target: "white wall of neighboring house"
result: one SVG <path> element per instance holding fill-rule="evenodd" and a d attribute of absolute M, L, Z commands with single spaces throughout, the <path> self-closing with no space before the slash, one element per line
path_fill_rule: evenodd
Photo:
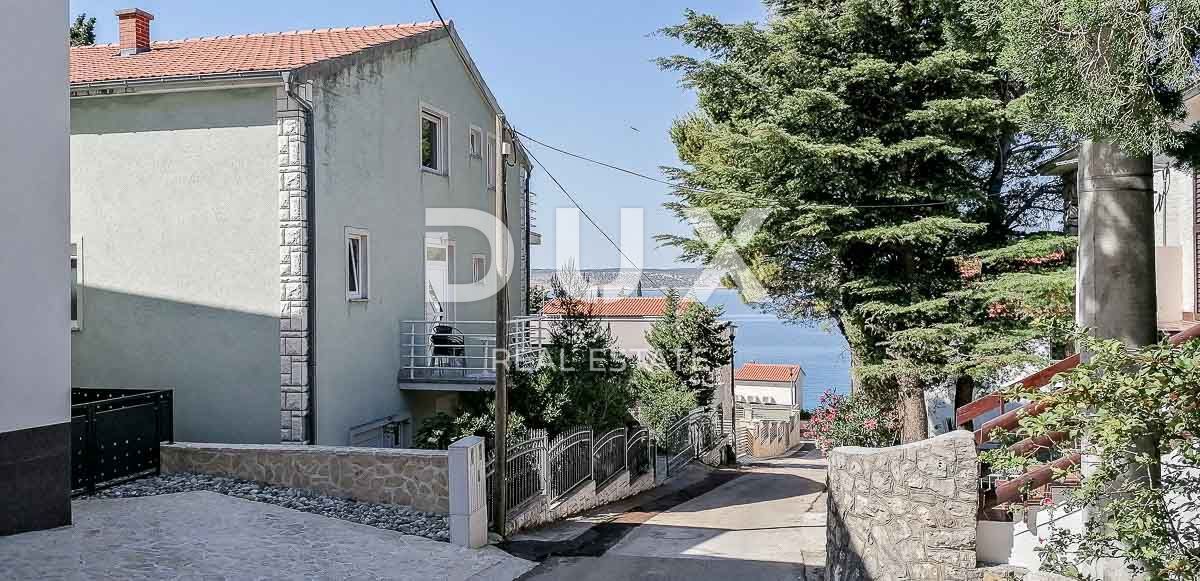
<path fill-rule="evenodd" d="M 314 81 L 317 245 L 316 366 L 316 435 L 319 444 L 346 444 L 349 427 L 389 415 L 403 415 L 452 406 L 451 393 L 398 389 L 397 374 L 404 361 L 403 321 L 426 319 L 425 233 L 445 231 L 454 242 L 455 261 L 450 267 L 452 282 L 469 283 L 472 279 L 472 255 L 484 254 L 490 262 L 492 255 L 482 233 L 466 228 L 425 228 L 425 208 L 470 208 L 492 213 L 495 191 L 486 187 L 486 143 L 479 158 L 469 155 L 467 145 L 472 125 L 481 128 L 484 136 L 494 135 L 494 113 L 468 75 L 448 38 L 366 59 Z M 421 106 L 425 105 L 447 116 L 448 170 L 443 174 L 422 170 L 420 154 Z M 345 228 L 366 229 L 369 239 L 368 300 L 347 301 Z M 508 168 L 509 215 L 517 259 L 510 291 L 511 314 L 518 315 L 525 291 L 521 236 L 522 210 L 518 167 Z M 445 318 L 460 321 L 495 321 L 495 299 L 450 304 Z"/>
<path fill-rule="evenodd" d="M 277 134 L 272 87 L 74 99 L 72 103 L 72 240 L 78 244 L 82 277 L 80 330 L 73 332 L 72 385 L 95 387 L 158 387 L 174 389 L 175 437 L 183 441 L 268 443 L 279 442 L 279 251 Z"/>
<path fill-rule="evenodd" d="M 1187 314 L 1194 314 L 1196 310 L 1196 242 L 1194 212 L 1195 194 L 1193 177 L 1190 172 L 1171 166 L 1172 160 L 1165 157 L 1156 158 L 1155 191 L 1155 247 L 1158 309 L 1158 320 L 1166 322 L 1180 321 Z M 1200 119 L 1200 97 L 1194 95 L 1185 103 L 1188 113 L 1185 123 L 1194 123 Z"/>
<path fill-rule="evenodd" d="M 803 404 L 803 374 L 794 382 L 775 382 L 736 380 L 734 388 L 735 396 L 741 401 L 789 406 L 799 406 Z"/>
<path fill-rule="evenodd" d="M 70 431 L 69 198 L 69 170 L 67 80 L 67 1 L 0 0 L 0 52 L 7 56 L 0 63 L 0 74 L 11 83 L 0 112 L 0 245 L 0 479 L 0 535 L 70 524 Z"/>
<path fill-rule="evenodd" d="M 68 421 L 70 403 L 69 373 L 68 194 L 68 168 L 67 127 L 69 115 L 66 99 L 65 1 L 33 2 L 3 0 L 4 19 L 0 24 L 0 42 L 5 54 L 22 57 L 2 59 L 0 71 L 6 79 L 20 80 L 20 90 L 8 91 L 0 115 L 0 184 L 4 208 L 0 215 L 0 308 L 0 425 L 0 433 Z"/>

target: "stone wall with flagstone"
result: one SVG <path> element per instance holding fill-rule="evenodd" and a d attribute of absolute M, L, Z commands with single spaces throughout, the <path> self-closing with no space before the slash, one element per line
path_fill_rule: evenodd
<path fill-rule="evenodd" d="M 311 490 L 322 494 L 370 502 L 410 506 L 418 510 L 442 514 L 449 513 L 449 457 L 445 450 L 428 450 L 290 445 L 259 445 L 176 443 L 161 446 L 162 473 L 186 472 L 221 475 L 270 484 Z"/>
<path fill-rule="evenodd" d="M 921 579 L 940 580 L 967 579 L 976 566 L 976 518 L 978 487 L 978 460 L 972 433 L 957 431 L 916 443 L 881 449 L 846 447 L 836 448 L 828 455 L 827 580 L 836 581 Z"/>

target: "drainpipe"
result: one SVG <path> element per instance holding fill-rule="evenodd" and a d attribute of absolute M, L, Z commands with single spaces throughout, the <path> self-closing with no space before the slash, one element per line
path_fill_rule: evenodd
<path fill-rule="evenodd" d="M 315 161 L 315 148 L 314 115 L 312 105 L 295 91 L 290 71 L 283 71 L 281 76 L 287 95 L 297 103 L 304 112 L 305 136 L 306 225 L 306 237 L 308 244 L 306 271 L 308 275 L 308 319 L 307 352 L 308 408 L 306 432 L 308 441 L 316 445 L 316 375 L 315 371 L 316 351 L 315 331 L 317 327 L 316 290 L 316 244 Z"/>

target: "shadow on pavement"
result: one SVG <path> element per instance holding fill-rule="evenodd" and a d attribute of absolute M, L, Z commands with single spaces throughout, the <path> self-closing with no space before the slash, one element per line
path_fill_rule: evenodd
<path fill-rule="evenodd" d="M 622 579 L 632 579 L 662 581 L 694 581 L 717 580 L 750 581 L 816 581 L 824 579 L 824 567 L 818 566 L 746 560 L 645 557 L 610 557 L 601 560 L 573 557 L 557 557 L 547 561 L 544 565 L 526 574 L 520 579 L 533 580 L 607 581 Z"/>

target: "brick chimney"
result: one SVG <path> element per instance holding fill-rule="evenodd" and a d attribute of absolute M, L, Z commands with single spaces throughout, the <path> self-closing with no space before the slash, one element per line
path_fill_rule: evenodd
<path fill-rule="evenodd" d="M 150 21 L 154 18 L 152 14 L 136 8 L 120 9 L 115 12 L 119 25 L 119 43 L 121 56 L 128 56 L 149 51 L 151 42 L 150 29 Z"/>

